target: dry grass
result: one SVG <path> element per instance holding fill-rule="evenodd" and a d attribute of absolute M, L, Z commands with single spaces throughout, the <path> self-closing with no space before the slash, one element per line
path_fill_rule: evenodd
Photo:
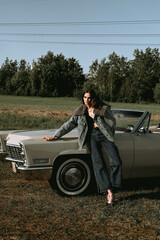
<path fill-rule="evenodd" d="M 27 116 L 42 117 L 46 117 L 59 118 L 63 118 L 61 119 L 68 117 L 72 115 L 73 111 L 65 110 L 35 110 L 31 109 L 15 108 L 0 108 L 0 114 L 8 113 L 14 115 L 16 114 L 22 116 Z"/>
<path fill-rule="evenodd" d="M 11 173 L 10 163 L 0 162 L 0 211 L 1 218 L 0 237 L 1 240 L 30 240 L 38 239 L 42 240 L 51 239 L 63 239 L 82 240 L 113 239 L 136 239 L 151 240 L 160 239 L 160 229 L 159 225 L 160 215 L 160 182 L 151 180 L 142 181 L 138 183 L 134 181 L 126 181 L 122 190 L 115 193 L 115 202 L 113 206 L 107 207 L 105 196 L 97 195 L 91 195 L 71 198 L 61 197 L 50 187 L 46 173 L 36 175 L 36 174 L 31 175 L 28 181 L 23 175 Z"/>
<path fill-rule="evenodd" d="M 15 115 L 16 114 L 22 116 L 28 116 L 43 117 L 63 118 L 62 119 L 64 118 L 69 117 L 73 114 L 73 111 L 69 110 L 43 110 L 33 109 L 15 108 L 0 108 L 0 114 L 8 113 L 11 114 Z M 151 120 L 156 120 L 154 121 L 160 122 L 160 115 L 158 114 L 152 114 Z"/>
<path fill-rule="evenodd" d="M 51 110 L 33 109 L 13 108 L 0 108 L 0 130 L 21 129 L 29 130 L 44 129 L 48 129 L 59 128 L 64 122 L 68 120 L 73 113 L 73 111 L 69 110 L 55 110 L 57 109 Z M 157 126 L 160 122 L 160 115 L 158 114 L 152 114 L 151 123 L 152 126 Z"/>
<path fill-rule="evenodd" d="M 160 115 L 156 114 L 152 114 L 151 119 L 152 120 L 159 122 L 160 122 Z"/>

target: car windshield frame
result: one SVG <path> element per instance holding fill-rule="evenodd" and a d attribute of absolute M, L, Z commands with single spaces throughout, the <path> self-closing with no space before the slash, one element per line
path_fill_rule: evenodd
<path fill-rule="evenodd" d="M 132 133 L 136 133 L 139 132 L 140 128 L 142 127 L 144 123 L 147 119 L 148 117 L 148 122 L 146 132 L 150 131 L 149 130 L 150 118 L 151 120 L 151 114 L 147 111 L 145 111 L 140 119 L 137 123 L 132 131 Z"/>
<path fill-rule="evenodd" d="M 136 117 L 134 118 L 139 117 L 139 121 L 138 119 L 137 121 L 133 127 L 133 129 L 129 131 L 127 131 L 127 127 L 125 132 L 133 133 L 133 134 L 139 131 L 139 130 L 147 118 L 149 114 L 149 112 L 147 111 L 138 110 L 124 109 L 111 109 L 114 115 L 118 113 L 119 114 L 123 114 L 124 116 L 126 115 L 127 117 L 131 117 L 131 118 L 135 116 Z M 148 130 L 149 128 L 150 116 L 149 118 L 148 125 Z M 117 127 L 119 127 L 118 125 Z M 118 131 L 120 131 L 119 129 Z"/>

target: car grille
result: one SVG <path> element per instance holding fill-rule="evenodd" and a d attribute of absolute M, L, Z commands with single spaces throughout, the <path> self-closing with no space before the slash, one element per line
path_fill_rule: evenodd
<path fill-rule="evenodd" d="M 23 160 L 23 156 L 21 155 L 22 149 L 20 146 L 15 146 L 7 145 L 6 148 L 7 146 L 7 151 L 9 155 L 8 156 L 14 159 L 21 160 Z"/>

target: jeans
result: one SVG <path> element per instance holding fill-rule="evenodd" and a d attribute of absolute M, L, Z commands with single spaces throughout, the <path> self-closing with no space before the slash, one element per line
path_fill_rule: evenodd
<path fill-rule="evenodd" d="M 121 187 L 122 183 L 122 163 L 119 154 L 118 150 L 115 144 L 107 139 L 99 129 L 100 128 L 94 128 L 91 134 L 91 157 L 92 159 L 94 172 L 96 180 L 100 193 L 101 193 L 105 192 L 113 187 Z M 101 147 L 103 147 L 106 152 L 107 152 L 110 164 L 110 173 L 109 175 L 108 170 L 104 159 L 102 154 L 102 150 Z"/>

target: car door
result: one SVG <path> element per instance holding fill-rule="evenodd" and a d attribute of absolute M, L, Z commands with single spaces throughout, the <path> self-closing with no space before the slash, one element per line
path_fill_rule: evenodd
<path fill-rule="evenodd" d="M 133 167 L 134 153 L 134 146 L 133 135 L 132 131 L 136 131 L 137 127 L 141 123 L 141 119 L 144 119 L 145 115 L 144 111 L 131 110 L 125 109 L 114 109 L 112 110 L 116 119 L 116 127 L 115 142 L 118 148 L 122 162 L 122 171 L 123 179 L 132 177 L 131 176 L 132 171 Z"/>
<path fill-rule="evenodd" d="M 134 154 L 134 164 L 133 166 L 132 177 L 153 177 L 160 176 L 160 134 L 149 131 L 150 122 L 151 118 L 151 114 L 147 112 L 142 116 L 142 120 L 137 127 L 133 135 L 134 147 L 135 145 Z"/>
<path fill-rule="evenodd" d="M 134 158 L 134 162 L 132 174 L 132 177 L 153 177 L 160 176 L 160 134 L 148 132 L 149 133 L 138 133 L 133 135 L 133 139 L 135 148 Z"/>
<path fill-rule="evenodd" d="M 131 133 L 117 133 L 119 134 L 115 134 L 115 143 L 118 148 L 119 152 L 122 162 L 122 175 L 123 179 L 126 179 L 131 177 L 132 170 L 133 166 L 134 154 L 134 145 L 132 135 Z"/>

